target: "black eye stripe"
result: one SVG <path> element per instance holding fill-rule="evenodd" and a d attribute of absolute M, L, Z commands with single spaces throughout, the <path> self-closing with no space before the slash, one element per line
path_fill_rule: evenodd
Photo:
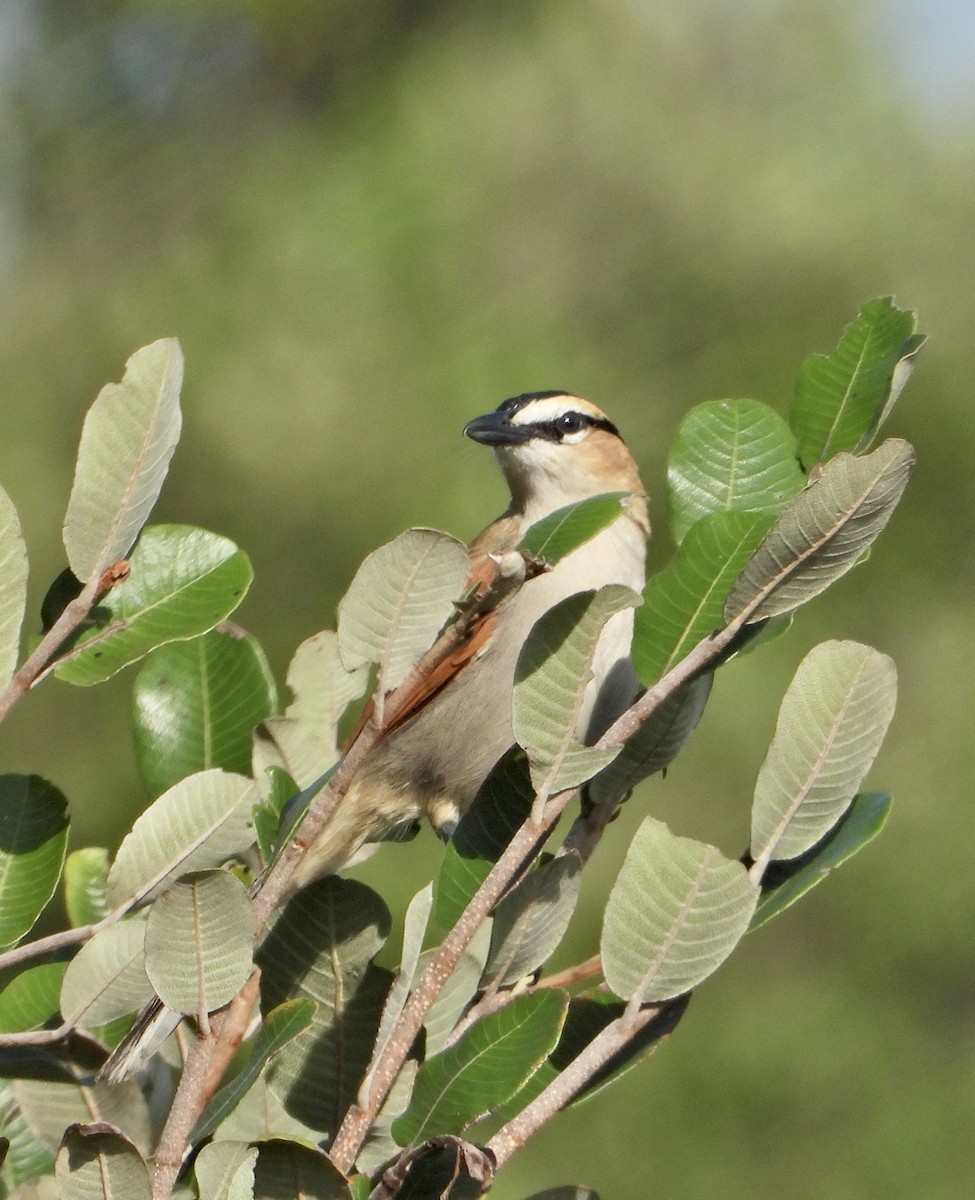
<path fill-rule="evenodd" d="M 596 418 L 586 414 L 573 411 L 547 421 L 534 422 L 525 426 L 536 436 L 556 442 L 561 442 L 566 435 L 586 429 L 600 429 L 619 437 L 618 429 L 606 418 Z M 571 422 L 565 419 L 572 418 Z"/>

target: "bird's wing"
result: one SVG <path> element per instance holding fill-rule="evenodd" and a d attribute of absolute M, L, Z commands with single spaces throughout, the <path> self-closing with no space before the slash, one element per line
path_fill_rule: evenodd
<path fill-rule="evenodd" d="M 437 660 L 408 693 L 397 701 L 395 709 L 384 706 L 382 739 L 415 716 L 456 677 L 463 669 L 483 652 L 490 640 L 497 623 L 497 607 L 483 601 L 499 581 L 499 557 L 515 549 L 520 538 L 520 523 L 516 517 L 505 515 L 482 532 L 470 545 L 471 569 L 463 594 L 468 615 L 460 618 L 464 623 L 463 637 L 456 647 Z M 376 706 L 374 695 L 367 702 L 352 732 L 343 746 L 343 753 L 347 751 L 373 716 Z M 511 590 L 504 590 L 498 599 L 505 599 Z"/>

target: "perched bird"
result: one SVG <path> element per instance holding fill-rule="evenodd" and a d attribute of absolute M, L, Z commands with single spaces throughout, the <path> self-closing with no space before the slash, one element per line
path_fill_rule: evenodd
<path fill-rule="evenodd" d="M 367 755 L 331 820 L 300 861 L 289 894 L 342 867 L 368 841 L 379 838 L 395 826 L 425 816 L 442 833 L 448 836 L 498 759 L 514 744 L 511 712 L 514 675 L 519 654 L 535 622 L 554 605 L 576 593 L 619 583 L 641 593 L 645 577 L 645 551 L 649 528 L 645 496 L 635 464 L 617 430 L 599 408 L 584 399 L 559 392 L 526 393 L 503 402 L 496 411 L 470 421 L 464 434 L 493 448 L 511 492 L 510 507 L 475 539 L 469 548 L 474 578 L 487 556 L 501 556 L 517 548 L 528 528 L 560 507 L 607 492 L 630 492 L 629 504 L 611 525 L 503 599 L 458 661 L 456 673 L 439 683 L 432 695 L 405 706 L 412 715 L 383 738 Z M 628 608 L 611 616 L 600 637 L 575 733 L 586 741 L 594 741 L 635 698 L 638 683 L 629 658 L 634 612 Z M 116 1083 L 146 1062 L 182 1018 L 156 1001 L 147 1006 L 100 1072 L 100 1077 Z"/>
<path fill-rule="evenodd" d="M 617 583 L 641 593 L 645 579 L 645 551 L 649 528 L 645 498 L 636 466 L 617 430 L 600 409 L 584 399 L 559 392 L 537 392 L 506 399 L 495 411 L 471 421 L 463 432 L 472 439 L 492 447 L 511 491 L 511 505 L 469 546 L 474 572 L 483 556 L 512 552 L 530 526 L 565 505 L 607 492 L 631 492 L 631 501 L 617 520 L 548 571 L 529 580 L 499 605 L 482 645 L 414 716 L 384 739 L 367 757 L 332 820 L 302 859 L 293 881 L 297 889 L 339 868 L 367 841 L 378 837 L 395 825 L 425 816 L 441 832 L 449 836 L 495 763 L 514 743 L 511 714 L 512 688 L 518 655 L 535 622 L 554 605 L 575 593 Z M 576 733 L 585 740 L 594 741 L 635 698 L 638 684 L 629 657 L 634 615 L 630 608 L 611 617 L 601 634 Z"/>

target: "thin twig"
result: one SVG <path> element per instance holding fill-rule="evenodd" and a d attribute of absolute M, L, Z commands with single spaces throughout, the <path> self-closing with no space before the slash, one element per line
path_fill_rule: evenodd
<path fill-rule="evenodd" d="M 536 988 L 546 987 L 550 988 L 565 989 L 602 974 L 602 966 L 601 957 L 597 954 L 588 960 L 542 978 L 535 984 Z"/>

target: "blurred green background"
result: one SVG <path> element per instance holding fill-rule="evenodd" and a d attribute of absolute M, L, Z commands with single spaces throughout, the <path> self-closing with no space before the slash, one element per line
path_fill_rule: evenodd
<path fill-rule="evenodd" d="M 747 841 L 747 806 L 783 689 L 806 650 L 823 636 L 859 637 L 896 657 L 902 682 L 898 718 L 869 782 L 894 789 L 895 811 L 883 837 L 800 906 L 753 937 L 695 998 L 677 1037 L 607 1094 L 553 1122 L 504 1173 L 493 1195 L 510 1200 L 554 1183 L 585 1182 L 607 1199 L 971 1197 L 975 1106 L 972 848 L 973 437 L 975 89 L 956 69 L 974 61 L 973 23 L 961 4 L 685 0 L 680 6 L 625 0 L 453 0 L 108 0 L 0 2 L 0 477 L 19 508 L 28 538 L 35 605 L 63 563 L 59 532 L 83 411 L 138 345 L 177 334 L 187 357 L 184 434 L 156 518 L 194 522 L 235 538 L 252 557 L 258 578 L 238 618 L 262 640 L 280 681 L 296 642 L 334 621 L 334 607 L 363 554 L 410 523 L 441 527 L 468 538 L 503 506 L 503 487 L 485 450 L 459 438 L 463 422 L 517 391 L 565 387 L 601 404 L 625 432 L 651 491 L 657 565 L 668 559 L 663 460 L 683 413 L 701 400 L 749 394 L 785 410 L 802 356 L 832 347 L 862 300 L 887 292 L 917 310 L 932 339 L 888 429 L 918 446 L 917 478 L 870 560 L 800 615 L 788 636 L 723 670 L 697 738 L 665 780 L 646 784 L 611 830 L 591 868 L 581 929 L 559 962 L 591 953 L 600 907 L 636 823 L 649 811 L 736 854 Z M 90 692 L 46 682 L 3 729 L 3 769 L 44 773 L 72 798 L 75 844 L 114 844 L 145 802 L 127 729 L 131 673 Z M 396 903 L 422 882 L 437 853 L 428 835 L 411 849 L 389 847 L 361 872 Z"/>

